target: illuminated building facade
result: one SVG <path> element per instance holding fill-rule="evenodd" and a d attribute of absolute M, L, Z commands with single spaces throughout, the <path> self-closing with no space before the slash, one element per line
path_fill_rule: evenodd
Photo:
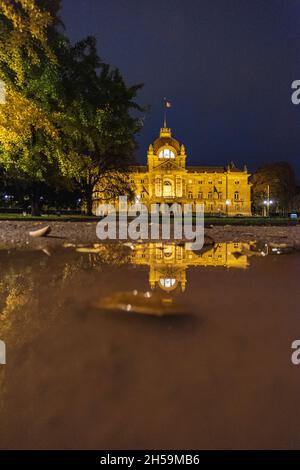
<path fill-rule="evenodd" d="M 149 147 L 147 155 L 147 166 L 137 166 L 133 168 L 130 177 L 130 181 L 136 195 L 136 199 L 144 204 L 149 208 L 152 203 L 164 203 L 171 204 L 175 202 L 181 204 L 188 203 L 193 204 L 193 211 L 197 203 L 204 204 L 205 213 L 209 215 L 240 215 L 247 216 L 251 215 L 251 200 L 249 174 L 246 167 L 242 170 L 237 169 L 233 163 L 225 167 L 186 166 L 186 155 L 185 146 L 172 137 L 171 129 L 165 127 L 160 129 L 160 136 Z"/>

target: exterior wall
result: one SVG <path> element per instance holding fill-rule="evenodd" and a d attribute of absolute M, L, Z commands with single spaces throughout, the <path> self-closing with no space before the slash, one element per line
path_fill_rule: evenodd
<path fill-rule="evenodd" d="M 155 203 L 164 203 L 171 204 L 175 202 L 181 204 L 189 203 L 193 205 L 194 211 L 197 203 L 204 204 L 205 213 L 213 215 L 240 215 L 247 216 L 251 215 L 251 187 L 248 181 L 250 174 L 246 170 L 237 170 L 232 163 L 227 167 L 186 167 L 186 158 L 185 147 L 171 137 L 171 129 L 162 127 L 159 139 L 149 146 L 147 157 L 147 166 L 133 168 L 130 177 L 130 181 L 136 196 L 136 200 L 145 204 L 148 208 Z M 168 158 L 162 157 L 163 152 L 167 152 Z"/>

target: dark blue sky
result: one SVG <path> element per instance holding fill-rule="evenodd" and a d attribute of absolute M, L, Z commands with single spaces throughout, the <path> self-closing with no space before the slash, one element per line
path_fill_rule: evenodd
<path fill-rule="evenodd" d="M 251 170 L 262 164 L 278 160 L 285 160 L 293 165 L 300 181 L 300 108 L 291 104 L 291 82 L 300 78 L 300 0 L 63 0 L 62 18 L 73 42 L 91 33 L 97 37 L 100 58 L 119 68 L 129 84 L 144 82 L 145 86 L 139 97 L 139 103 L 152 106 L 147 114 L 144 128 L 139 139 L 139 161 L 144 162 L 148 145 L 157 135 L 162 124 L 162 100 L 165 95 L 172 101 L 173 107 L 169 113 L 169 123 L 173 130 L 173 135 L 187 145 L 188 163 L 196 165 L 223 165 L 232 160 L 241 167 L 245 162 Z"/>

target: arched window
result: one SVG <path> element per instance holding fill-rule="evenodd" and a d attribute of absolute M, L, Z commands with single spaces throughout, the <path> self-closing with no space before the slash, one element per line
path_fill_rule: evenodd
<path fill-rule="evenodd" d="M 193 194 L 192 191 L 189 191 L 188 194 L 188 198 L 191 199 L 193 198 Z"/>
<path fill-rule="evenodd" d="M 167 148 L 164 149 L 159 152 L 159 158 L 175 158 L 175 155 L 173 151 Z"/>
<path fill-rule="evenodd" d="M 203 198 L 203 194 L 204 193 L 200 192 L 198 194 L 198 199 L 202 199 Z"/>
<path fill-rule="evenodd" d="M 234 196 L 234 198 L 236 201 L 239 200 L 239 192 L 237 191 L 235 191 Z"/>

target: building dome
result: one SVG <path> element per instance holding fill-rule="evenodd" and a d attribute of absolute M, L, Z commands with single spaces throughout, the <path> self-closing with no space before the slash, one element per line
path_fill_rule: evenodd
<path fill-rule="evenodd" d="M 163 147 L 165 146 L 169 146 L 174 148 L 177 154 L 180 154 L 181 145 L 180 145 L 179 141 L 172 137 L 171 134 L 171 129 L 169 128 L 161 128 L 160 133 L 160 137 L 155 140 L 153 144 L 153 149 L 155 154 L 157 154 L 158 150 Z"/>

